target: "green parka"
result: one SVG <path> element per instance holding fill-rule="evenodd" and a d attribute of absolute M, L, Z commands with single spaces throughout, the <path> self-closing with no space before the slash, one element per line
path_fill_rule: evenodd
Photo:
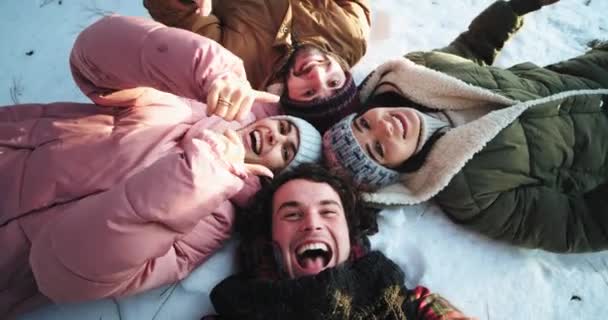
<path fill-rule="evenodd" d="M 493 111 L 478 119 L 452 129 L 434 143 L 422 167 L 416 172 L 403 174 L 401 182 L 367 195 L 367 201 L 385 205 L 413 204 L 433 198 L 452 220 L 493 238 L 523 246 L 559 252 L 582 252 L 608 249 L 608 94 L 608 45 L 599 45 L 579 57 L 544 67 L 525 62 L 506 69 L 491 67 L 492 62 L 504 43 L 522 24 L 521 16 L 528 11 L 507 2 L 500 1 L 493 4 L 474 20 L 467 31 L 446 48 L 429 52 L 415 52 L 382 65 L 366 79 L 361 88 L 362 99 L 390 90 L 430 108 L 456 110 L 491 106 Z"/>
<path fill-rule="evenodd" d="M 264 90 L 270 85 L 280 80 L 280 74 L 297 45 L 309 44 L 330 53 L 345 64 L 352 67 L 365 54 L 371 19 L 369 0 L 307 0 L 303 1 L 283 0 L 216 0 L 212 1 L 212 13 L 207 16 L 201 16 L 196 12 L 197 6 L 193 3 L 189 5 L 179 5 L 178 0 L 143 0 L 144 5 L 154 19 L 167 25 L 192 31 L 216 41 L 242 59 L 244 63 L 248 80 L 255 89 Z"/>

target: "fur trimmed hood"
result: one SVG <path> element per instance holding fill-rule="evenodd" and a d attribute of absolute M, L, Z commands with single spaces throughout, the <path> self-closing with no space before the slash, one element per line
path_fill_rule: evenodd
<path fill-rule="evenodd" d="M 406 58 L 399 58 L 387 62 L 381 65 L 364 80 L 360 87 L 360 97 L 363 104 L 371 97 L 381 93 L 393 91 L 417 103 L 439 110 L 461 110 L 491 106 L 495 106 L 494 110 L 480 118 L 450 130 L 436 142 L 422 167 L 415 172 L 402 174 L 400 182 L 384 187 L 372 193 L 364 194 L 364 200 L 381 205 L 399 205 L 414 204 L 429 200 L 447 186 L 451 179 L 464 167 L 466 163 L 503 129 L 513 122 L 526 110 L 534 106 L 578 95 L 599 94 L 608 94 L 608 89 L 582 90 L 567 91 L 541 98 L 523 102 L 511 99 L 487 89 L 472 85 L 449 75 L 414 63 Z"/>

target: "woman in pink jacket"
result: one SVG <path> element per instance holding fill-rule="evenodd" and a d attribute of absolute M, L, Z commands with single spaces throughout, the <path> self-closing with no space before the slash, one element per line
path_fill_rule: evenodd
<path fill-rule="evenodd" d="M 321 153 L 321 136 L 311 125 L 301 119 L 285 116 L 272 116 L 277 110 L 275 105 L 252 103 L 261 94 L 249 88 L 241 60 L 212 41 L 187 31 L 166 27 L 150 20 L 113 16 L 103 19 L 84 30 L 77 39 L 69 60 L 76 83 L 95 104 L 59 103 L 1 107 L 0 113 L 0 316 L 14 314 L 43 301 L 66 302 L 128 295 L 180 280 L 210 256 L 230 234 L 236 206 L 244 206 L 259 187 L 258 175 L 271 175 L 303 163 L 317 161 Z M 218 116 L 207 116 L 207 105 L 199 101 L 209 101 Z"/>

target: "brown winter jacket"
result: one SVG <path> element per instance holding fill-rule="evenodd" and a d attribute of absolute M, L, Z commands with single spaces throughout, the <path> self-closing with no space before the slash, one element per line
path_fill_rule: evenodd
<path fill-rule="evenodd" d="M 311 0 L 299 1 L 277 0 L 270 1 L 258 0 L 214 0 L 211 15 L 202 17 L 196 11 L 196 4 L 184 5 L 175 0 L 144 0 L 144 5 L 154 19 L 167 25 L 189 30 L 217 41 L 242 59 L 244 63 L 248 79 L 254 88 L 264 90 L 269 85 L 280 80 L 280 72 L 286 64 L 296 45 L 310 44 L 320 48 L 343 60 L 351 68 L 365 54 L 370 25 L 370 6 L 368 0 Z"/>

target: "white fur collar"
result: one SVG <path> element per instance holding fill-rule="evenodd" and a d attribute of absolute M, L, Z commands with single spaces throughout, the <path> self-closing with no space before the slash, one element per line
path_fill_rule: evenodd
<path fill-rule="evenodd" d="M 366 101 L 370 96 L 389 91 L 395 91 L 417 103 L 440 110 L 455 110 L 472 108 L 491 105 L 513 105 L 515 101 L 492 92 L 483 88 L 477 87 L 438 71 L 414 63 L 406 58 L 399 58 L 387 62 L 379 66 L 365 81 L 360 89 L 360 95 L 361 101 Z"/>

